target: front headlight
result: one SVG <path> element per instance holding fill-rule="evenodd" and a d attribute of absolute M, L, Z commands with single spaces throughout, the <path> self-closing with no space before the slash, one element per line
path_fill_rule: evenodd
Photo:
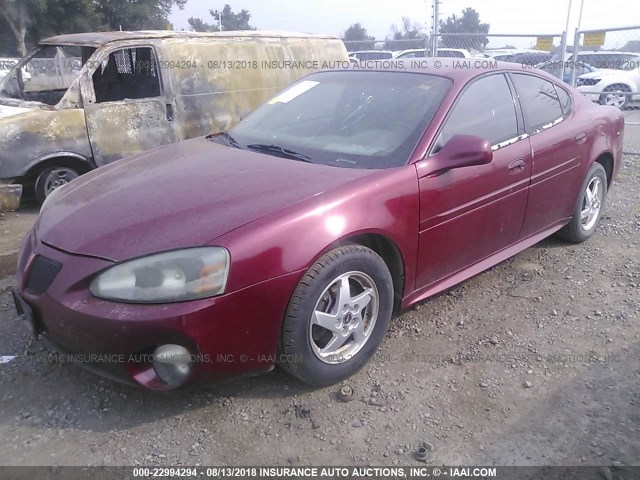
<path fill-rule="evenodd" d="M 161 253 L 143 257 L 116 265 L 106 270 L 93 280 L 89 289 L 93 295 L 102 299 L 139 303 L 161 303 L 191 300 L 209 297 L 224 293 L 229 270 L 229 252 L 223 247 L 198 247 Z"/>

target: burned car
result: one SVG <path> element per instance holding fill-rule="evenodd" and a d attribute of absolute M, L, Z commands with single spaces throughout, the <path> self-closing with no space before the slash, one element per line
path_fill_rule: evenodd
<path fill-rule="evenodd" d="M 346 49 L 339 39 L 327 36 L 270 32 L 225 32 L 205 33 L 160 31 L 156 32 L 112 32 L 63 35 L 43 40 L 33 52 L 19 62 L 0 83 L 0 183 L 34 184 L 36 197 L 42 202 L 56 188 L 92 169 L 151 148 L 230 128 L 244 115 L 299 78 L 332 62 L 348 61 Z"/>
<path fill-rule="evenodd" d="M 621 163 L 624 119 L 618 108 L 597 105 L 553 76 L 515 64 L 500 63 L 487 69 L 337 70 L 311 74 L 267 102 L 227 132 L 173 144 L 110 164 L 54 191 L 43 206 L 37 222 L 20 246 L 15 304 L 31 328 L 71 354 L 102 356 L 95 367 L 115 378 L 154 390 L 173 390 L 200 381 L 268 371 L 277 363 L 297 378 L 312 385 L 327 385 L 342 381 L 363 366 L 382 342 L 394 311 L 417 303 L 501 262 L 554 233 L 571 242 L 583 242 L 594 234 L 606 203 L 607 194 Z"/>

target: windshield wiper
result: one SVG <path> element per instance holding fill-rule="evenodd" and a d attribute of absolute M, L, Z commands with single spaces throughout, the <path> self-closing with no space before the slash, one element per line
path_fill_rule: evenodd
<path fill-rule="evenodd" d="M 268 153 L 274 153 L 284 157 L 293 159 L 309 163 L 313 163 L 310 157 L 300 153 L 290 150 L 278 145 L 268 144 L 248 144 L 247 148 L 258 151 Z"/>
<path fill-rule="evenodd" d="M 241 148 L 239 144 L 232 135 L 231 135 L 226 131 L 224 131 L 219 134 L 228 142 L 228 143 L 231 147 L 236 148 Z"/>

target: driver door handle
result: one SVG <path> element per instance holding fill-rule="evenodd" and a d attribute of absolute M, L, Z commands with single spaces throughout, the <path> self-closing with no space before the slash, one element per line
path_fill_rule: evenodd
<path fill-rule="evenodd" d="M 509 174 L 515 174 L 519 173 L 524 170 L 525 166 L 525 160 L 522 158 L 515 160 L 509 164 L 508 169 Z"/>

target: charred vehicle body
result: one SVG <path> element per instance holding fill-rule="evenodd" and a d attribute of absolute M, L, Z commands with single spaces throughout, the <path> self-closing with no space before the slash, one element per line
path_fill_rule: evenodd
<path fill-rule="evenodd" d="M 327 63 L 348 61 L 346 49 L 339 39 L 327 36 L 270 32 L 226 32 L 204 33 L 159 31 L 155 32 L 111 32 L 62 35 L 44 40 L 0 81 L 0 201 L 20 189 L 6 186 L 14 182 L 34 186 L 37 199 L 42 202 L 55 189 L 85 172 L 118 159 L 162 145 L 231 128 L 242 117 L 286 86 L 315 70 L 327 67 Z M 277 68 L 284 62 L 292 68 Z"/>

